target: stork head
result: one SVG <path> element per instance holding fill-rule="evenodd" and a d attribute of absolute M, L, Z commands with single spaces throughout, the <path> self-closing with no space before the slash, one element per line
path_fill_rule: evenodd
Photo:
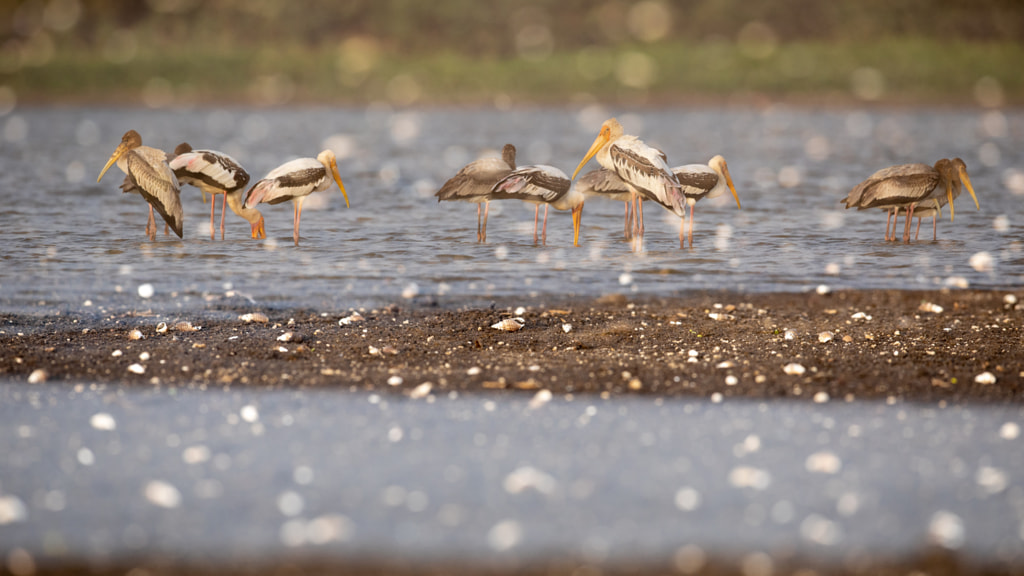
<path fill-rule="evenodd" d="M 349 207 L 349 202 L 345 188 L 339 174 L 336 161 L 336 157 L 333 151 L 329 149 L 325 149 L 316 157 L 325 167 L 332 176 L 339 188 L 342 192 L 346 203 L 346 207 Z"/>
<path fill-rule="evenodd" d="M 967 171 L 965 162 L 961 158 L 957 157 L 951 161 L 952 165 L 956 172 L 957 178 L 967 189 L 976 205 L 976 209 L 980 210 L 980 206 L 979 204 L 969 177 Z"/>
<path fill-rule="evenodd" d="M 510 143 L 504 145 L 502 152 L 502 160 L 507 164 L 514 170 L 516 169 L 516 150 L 515 146 Z"/>
<path fill-rule="evenodd" d="M 610 118 L 603 123 L 599 133 L 585 156 L 578 166 L 573 175 L 573 181 L 583 166 L 607 144 L 623 135 L 623 129 L 620 123 L 614 118 Z"/>
<path fill-rule="evenodd" d="M 193 149 L 190 144 L 186 142 L 181 142 L 174 150 L 174 154 L 177 156 L 184 154 L 189 153 L 193 151 Z"/>
<path fill-rule="evenodd" d="M 709 166 L 725 178 L 726 183 L 737 203 L 738 208 L 741 208 L 740 202 L 731 177 L 726 161 L 722 155 L 715 155 L 709 162 Z"/>
<path fill-rule="evenodd" d="M 134 130 L 129 130 L 123 135 L 122 140 L 101 171 L 96 181 L 99 182 L 105 173 L 112 166 L 122 157 L 130 151 L 142 145 L 142 140 L 140 135 Z"/>

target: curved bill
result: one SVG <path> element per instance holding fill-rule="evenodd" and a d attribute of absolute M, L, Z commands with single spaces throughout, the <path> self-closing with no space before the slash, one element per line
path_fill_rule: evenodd
<path fill-rule="evenodd" d="M 346 203 L 346 207 L 349 207 L 349 200 L 347 196 L 347 193 L 340 177 L 337 167 L 336 160 L 332 158 L 330 163 L 331 167 L 332 175 L 339 188 L 342 192 Z"/>
<path fill-rule="evenodd" d="M 109 169 L 112 166 L 125 154 L 129 151 L 129 147 L 122 142 L 115 150 L 101 171 L 96 181 L 99 182 L 103 176 Z"/>
<path fill-rule="evenodd" d="M 588 161 L 609 141 L 610 136 L 604 129 L 595 140 L 583 159 L 574 172 L 572 179 L 573 181 L 579 172 Z"/>
<path fill-rule="evenodd" d="M 572 214 L 574 234 L 574 247 L 578 247 L 579 235 L 581 224 L 583 204 L 582 201 L 578 206 L 572 209 Z"/>
<path fill-rule="evenodd" d="M 976 209 L 980 210 L 980 206 L 974 190 L 969 177 L 966 171 L 963 167 L 958 167 L 958 172 L 961 180 L 968 190 L 970 194 L 976 205 Z"/>
<path fill-rule="evenodd" d="M 260 217 L 259 221 L 251 225 L 252 239 L 266 239 L 265 228 L 265 224 L 264 219 Z"/>
<path fill-rule="evenodd" d="M 953 188 L 952 184 L 948 181 L 946 182 L 947 200 L 948 204 L 950 208 L 951 222 L 953 222 L 955 213 L 953 191 L 952 193 Z"/>
<path fill-rule="evenodd" d="M 740 202 L 728 169 L 727 166 L 723 166 L 723 170 L 726 182 L 735 200 L 736 200 L 738 209 L 742 209 L 741 208 Z"/>

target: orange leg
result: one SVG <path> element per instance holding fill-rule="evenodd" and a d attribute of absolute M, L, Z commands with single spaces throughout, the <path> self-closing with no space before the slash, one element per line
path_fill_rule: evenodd
<path fill-rule="evenodd" d="M 211 195 L 210 202 L 211 206 L 210 223 L 210 234 L 211 240 L 215 240 L 215 231 L 214 227 L 215 211 L 215 195 Z"/>
<path fill-rule="evenodd" d="M 535 206 L 535 216 L 533 240 L 535 245 L 537 244 L 537 238 L 538 240 L 537 233 L 538 224 L 539 208 L 539 204 Z"/>
<path fill-rule="evenodd" d="M 294 211 L 293 234 L 293 238 L 295 246 L 299 246 L 299 233 L 301 214 L 301 209 L 304 196 L 294 200 Z"/>
<path fill-rule="evenodd" d="M 224 224 L 225 220 L 226 198 L 226 193 L 222 193 L 222 212 L 221 216 L 220 225 L 221 240 L 224 240 L 225 228 Z"/>

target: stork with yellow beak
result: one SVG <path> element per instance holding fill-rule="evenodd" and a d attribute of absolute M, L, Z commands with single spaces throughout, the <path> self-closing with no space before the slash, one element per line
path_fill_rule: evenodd
<path fill-rule="evenodd" d="M 574 173 L 573 180 L 588 161 L 596 156 L 597 161 L 602 167 L 615 173 L 629 188 L 633 201 L 634 224 L 635 236 L 643 236 L 642 211 L 642 199 L 651 199 L 683 218 L 685 214 L 685 199 L 680 190 L 681 185 L 669 166 L 664 152 L 646 144 L 635 136 L 625 135 L 622 126 L 614 117 L 603 123 L 600 132 Z M 682 224 L 680 230 L 680 245 L 684 241 Z"/>
<path fill-rule="evenodd" d="M 268 173 L 265 177 L 250 188 L 246 194 L 243 207 L 248 210 L 263 202 L 273 205 L 292 200 L 294 209 L 293 222 L 293 237 L 295 245 L 299 245 L 299 228 L 303 201 L 312 193 L 324 191 L 330 187 L 331 181 L 327 176 L 330 175 L 343 194 L 348 208 L 349 202 L 345 188 L 338 172 L 335 154 L 330 150 L 324 150 L 315 158 L 301 158 L 287 162 Z"/>
<path fill-rule="evenodd" d="M 134 130 L 130 130 L 123 135 L 122 140 L 99 174 L 97 182 L 101 180 L 104 174 L 115 164 L 127 175 L 134 187 L 123 187 L 127 191 L 138 191 L 150 206 L 147 234 L 151 240 L 155 240 L 156 228 L 153 210 L 155 209 L 180 238 L 183 236 L 183 214 L 180 198 L 180 185 L 174 173 L 168 165 L 166 153 L 158 149 L 142 145 L 142 137 Z"/>

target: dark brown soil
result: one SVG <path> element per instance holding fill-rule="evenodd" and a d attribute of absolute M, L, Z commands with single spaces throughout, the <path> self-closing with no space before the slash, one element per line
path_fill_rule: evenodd
<path fill-rule="evenodd" d="M 316 387 L 410 393 L 428 381 L 434 395 L 448 391 L 549 390 L 555 394 L 651 394 L 661 396 L 789 397 L 832 401 L 868 398 L 957 402 L 965 400 L 1014 401 L 1024 400 L 1024 305 L 1005 292 L 885 290 L 815 294 L 691 295 L 668 299 L 609 296 L 585 301 L 525 303 L 524 327 L 511 333 L 490 326 L 513 315 L 520 302 L 504 302 L 502 307 L 429 306 L 405 303 L 361 312 L 362 320 L 339 326 L 349 311 L 329 314 L 302 310 L 264 311 L 269 322 L 209 321 L 194 317 L 131 315 L 94 321 L 72 316 L 29 317 L 0 313 L 0 377 L 24 381 L 39 368 L 49 381 L 94 382 L 196 387 L 227 386 Z M 179 331 L 173 325 L 186 320 L 203 327 L 196 332 Z M 788 374 L 783 367 L 801 364 L 804 374 Z M 996 378 L 991 385 L 975 379 L 986 371 Z M 130 340 L 131 329 L 141 330 L 144 339 Z M 145 368 L 143 375 L 128 370 L 133 363 Z M 832 341 L 819 342 L 822 332 L 832 332 Z M 161 320 L 170 327 L 164 334 L 156 331 Z M 941 312 L 925 310 L 927 303 L 941 306 Z M 292 341 L 278 340 L 290 331 Z"/>

